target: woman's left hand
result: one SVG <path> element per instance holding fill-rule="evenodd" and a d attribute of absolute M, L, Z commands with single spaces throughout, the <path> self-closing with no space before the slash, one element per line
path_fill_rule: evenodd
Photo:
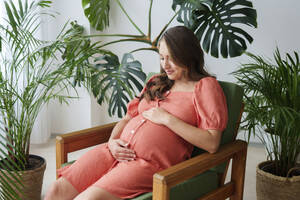
<path fill-rule="evenodd" d="M 158 107 L 154 107 L 150 109 L 146 111 L 145 111 L 142 113 L 143 117 L 149 120 L 154 123 L 158 124 L 165 125 L 167 124 L 169 120 L 172 115 L 162 108 Z"/>

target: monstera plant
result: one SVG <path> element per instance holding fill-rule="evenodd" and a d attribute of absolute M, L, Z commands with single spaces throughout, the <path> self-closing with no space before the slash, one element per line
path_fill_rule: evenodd
<path fill-rule="evenodd" d="M 175 18 L 181 23 L 193 30 L 201 42 L 203 49 L 208 53 L 215 57 L 219 57 L 219 52 L 224 58 L 240 56 L 247 48 L 247 42 L 251 43 L 253 39 L 246 31 L 240 28 L 240 25 L 245 25 L 255 27 L 257 27 L 257 16 L 256 11 L 253 7 L 251 1 L 245 0 L 173 0 L 172 7 L 174 14 L 159 34 L 154 40 L 151 40 L 151 16 L 153 0 L 150 0 L 148 15 L 148 31 L 147 35 L 143 33 L 139 27 L 134 22 L 124 8 L 119 0 L 115 0 L 117 4 L 127 17 L 139 33 L 141 35 L 128 35 L 114 34 L 98 35 L 101 36 L 114 36 L 123 37 L 124 39 L 112 41 L 102 46 L 117 42 L 130 41 L 141 42 L 149 44 L 150 48 L 142 48 L 137 50 L 157 50 L 157 41 L 163 32 Z M 100 31 L 109 26 L 109 20 L 110 0 L 82 0 L 82 5 L 84 9 L 84 12 L 93 27 Z"/>
<path fill-rule="evenodd" d="M 130 53 L 145 50 L 158 51 L 157 47 L 159 38 L 168 27 L 173 20 L 177 19 L 178 22 L 193 30 L 200 41 L 204 51 L 215 57 L 223 56 L 224 58 L 240 56 L 247 48 L 247 43 L 251 43 L 253 39 L 242 27 L 244 26 L 257 27 L 257 16 L 256 11 L 253 7 L 251 1 L 245 0 L 172 0 L 172 7 L 174 14 L 156 37 L 152 38 L 151 32 L 153 23 L 151 19 L 153 0 L 149 0 L 148 18 L 147 19 L 148 28 L 147 33 L 144 33 L 133 20 L 123 6 L 120 0 L 114 0 L 120 9 L 125 15 L 132 25 L 138 34 L 117 34 L 113 33 L 107 34 L 97 34 L 92 37 L 98 37 L 99 41 L 103 37 L 108 37 L 112 39 L 100 45 L 102 49 L 111 44 L 127 42 L 137 42 L 149 45 L 148 46 L 130 50 Z M 110 0 L 82 0 L 82 4 L 84 12 L 92 27 L 99 31 L 106 29 L 109 25 Z M 116 98 L 111 95 L 112 99 L 109 102 L 109 106 L 110 114 L 114 114 L 114 107 L 117 106 L 118 110 L 123 110 L 117 114 L 126 113 L 126 108 L 125 104 L 128 100 L 126 96 Z M 101 93 L 98 93 L 96 88 L 94 95 L 102 102 L 103 97 Z"/>

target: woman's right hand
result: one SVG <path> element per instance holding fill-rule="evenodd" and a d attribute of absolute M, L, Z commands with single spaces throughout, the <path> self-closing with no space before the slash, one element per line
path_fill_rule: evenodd
<path fill-rule="evenodd" d="M 128 143 L 120 139 L 110 139 L 108 143 L 108 147 L 113 157 L 120 162 L 125 161 L 130 161 L 134 160 L 136 156 L 134 151 L 133 150 L 128 148 Z"/>

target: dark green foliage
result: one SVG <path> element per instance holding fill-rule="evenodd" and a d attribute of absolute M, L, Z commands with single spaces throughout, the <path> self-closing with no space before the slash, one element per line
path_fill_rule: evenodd
<path fill-rule="evenodd" d="M 245 90 L 245 109 L 246 115 L 243 128 L 249 131 L 249 135 L 253 134 L 259 137 L 264 144 L 267 141 L 261 136 L 267 131 L 271 137 L 271 144 L 273 151 L 268 152 L 268 159 L 275 161 L 276 175 L 283 176 L 287 176 L 291 169 L 295 168 L 297 156 L 300 152 L 300 131 L 299 127 L 300 117 L 300 65 L 298 53 L 294 51 L 294 57 L 287 53 L 284 59 L 280 54 L 277 48 L 274 54 L 274 63 L 262 57 L 252 54 L 248 54 L 252 61 L 241 66 L 243 67 L 233 73 Z"/>
<path fill-rule="evenodd" d="M 92 81 L 93 88 L 92 92 L 98 99 L 98 103 L 102 104 L 106 97 L 107 99 L 107 94 L 111 95 L 108 101 L 109 105 L 109 114 L 110 116 L 116 112 L 118 113 L 118 117 L 121 117 L 127 112 L 126 105 L 134 96 L 134 93 L 131 92 L 136 89 L 141 92 L 146 77 L 145 73 L 142 71 L 141 64 L 139 61 L 134 60 L 132 55 L 127 53 L 123 57 L 121 63 L 116 55 L 106 55 L 98 57 L 95 61 L 98 63 L 95 67 L 97 71 L 93 74 Z"/>
<path fill-rule="evenodd" d="M 89 20 L 92 26 L 97 30 L 101 31 L 105 29 L 105 28 L 109 26 L 109 15 L 110 3 L 109 5 L 110 0 L 82 0 L 82 6 L 84 9 L 84 13 L 85 15 Z"/>
<path fill-rule="evenodd" d="M 204 0 L 200 1 L 188 0 L 173 0 L 173 7 L 174 11 L 177 6 L 180 6 L 177 20 L 193 30 L 202 44 L 202 48 L 213 56 L 218 58 L 220 52 L 223 58 L 240 56 L 247 48 L 247 40 L 250 44 L 253 40 L 253 38 L 239 26 L 244 25 L 257 27 L 257 14 L 251 2 L 246 0 Z"/>
<path fill-rule="evenodd" d="M 105 34 L 105 37 L 110 36 L 118 36 L 127 38 L 125 39 L 108 42 L 106 45 L 114 43 L 128 41 L 141 42 L 152 45 L 150 48 L 142 48 L 132 51 L 147 50 L 152 50 L 157 51 L 157 42 L 161 35 L 167 28 L 175 17 L 178 21 L 194 31 L 201 43 L 202 48 L 213 56 L 218 58 L 220 54 L 225 58 L 239 56 L 244 53 L 247 48 L 247 43 L 252 43 L 253 38 L 244 30 L 245 26 L 257 27 L 257 15 L 250 0 L 173 0 L 172 7 L 175 13 L 171 20 L 166 24 L 158 35 L 153 41 L 150 40 L 151 36 L 151 13 L 153 0 L 150 0 L 148 18 L 148 33 L 146 38 L 145 35 L 129 16 L 121 4 L 120 0 L 116 0 L 116 2 L 131 23 L 140 34 L 137 36 L 132 35 L 110 34 Z M 109 25 L 109 0 L 96 0 L 92 1 L 88 0 L 83 0 L 82 2 L 85 13 L 93 27 L 101 31 Z M 90 14 L 93 9 L 93 16 Z"/>

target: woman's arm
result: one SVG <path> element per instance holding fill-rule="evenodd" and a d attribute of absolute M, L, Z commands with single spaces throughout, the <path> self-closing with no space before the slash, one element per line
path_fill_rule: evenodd
<path fill-rule="evenodd" d="M 172 115 L 163 109 L 158 107 L 154 108 L 152 108 L 144 112 L 143 111 L 143 116 L 147 119 L 155 123 L 167 126 L 169 128 L 174 132 L 184 139 L 192 144 L 209 152 L 210 153 L 215 153 L 218 149 L 221 138 L 221 131 L 215 130 L 204 130 L 197 127 L 191 125 L 183 121 Z"/>
<path fill-rule="evenodd" d="M 129 121 L 130 121 L 131 117 L 127 114 L 126 115 L 122 120 L 117 123 L 113 130 L 108 142 L 108 147 L 111 153 L 116 160 L 121 161 L 126 161 L 133 160 L 136 156 L 135 157 L 135 152 L 127 147 L 128 145 L 126 142 L 120 139 L 120 135 L 122 131 Z"/>
<path fill-rule="evenodd" d="M 220 142 L 222 133 L 220 132 L 222 131 L 214 130 L 205 130 L 191 125 L 179 119 L 174 116 L 170 115 L 166 121 L 164 125 L 171 129 L 174 132 L 190 143 L 211 153 L 215 153 L 218 149 Z"/>

